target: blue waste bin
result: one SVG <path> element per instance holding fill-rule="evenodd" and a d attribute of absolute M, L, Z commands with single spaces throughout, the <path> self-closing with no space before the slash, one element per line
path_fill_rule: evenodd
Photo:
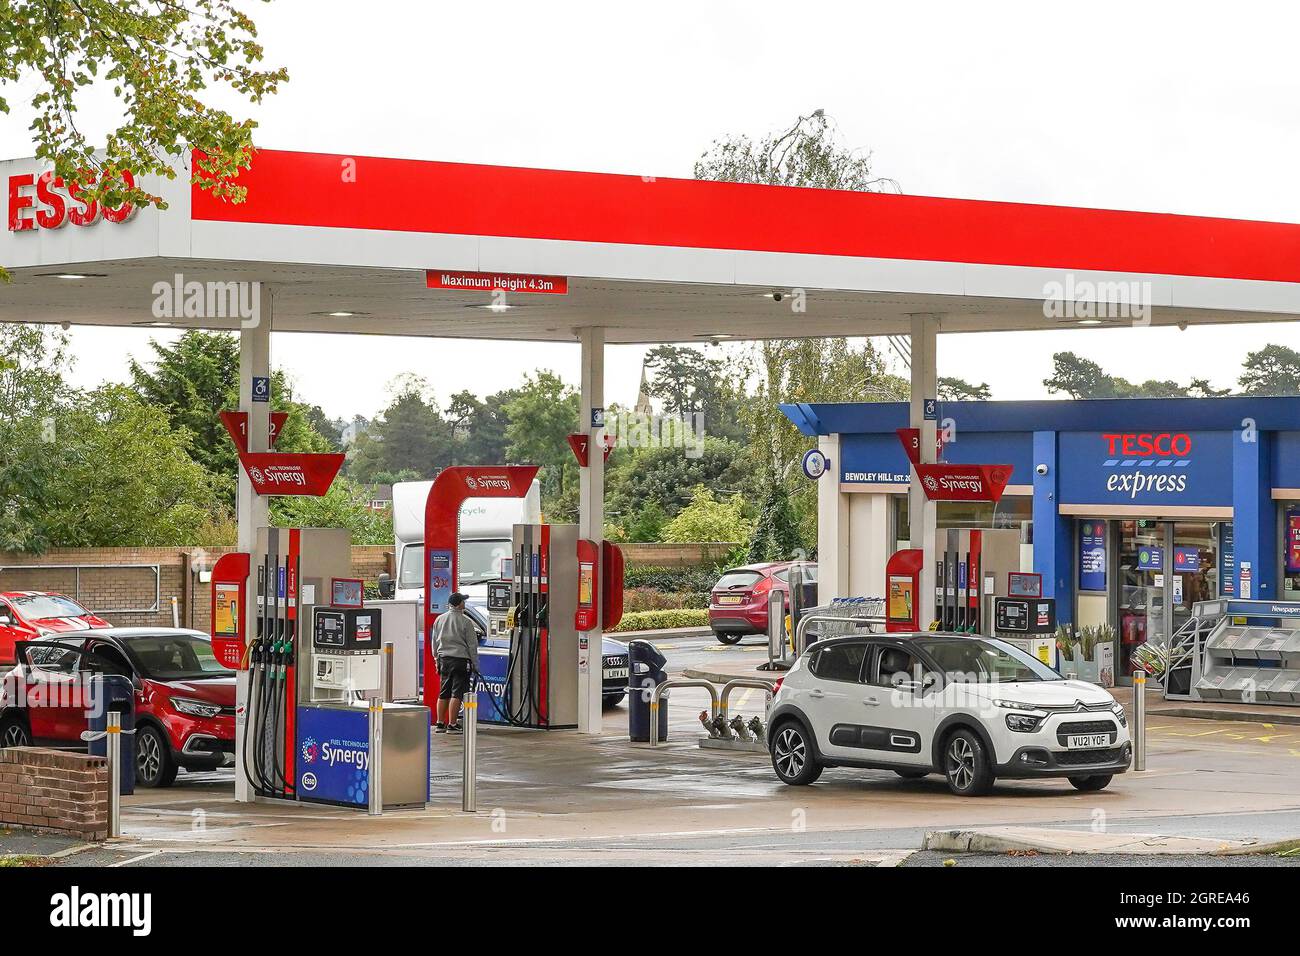
<path fill-rule="evenodd" d="M 629 729 L 631 742 L 650 742 L 650 703 L 654 688 L 667 679 L 666 658 L 653 643 L 641 639 L 635 639 L 629 642 Z M 668 701 L 665 697 L 660 702 L 658 713 L 658 739 L 662 741 L 668 738 Z"/>
<path fill-rule="evenodd" d="M 89 682 L 93 695 L 88 703 L 87 713 L 88 729 L 93 732 L 102 732 L 106 730 L 108 712 L 120 713 L 120 726 L 123 731 L 135 730 L 134 686 L 130 679 L 121 675 L 97 674 L 91 677 Z M 120 793 L 124 795 L 133 794 L 136 767 L 134 734 L 121 733 L 121 763 L 119 769 Z M 89 754 L 96 756 L 107 757 L 107 737 L 102 737 L 89 743 Z"/>

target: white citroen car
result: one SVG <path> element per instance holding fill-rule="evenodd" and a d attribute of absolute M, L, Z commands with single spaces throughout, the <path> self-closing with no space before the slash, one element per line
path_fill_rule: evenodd
<path fill-rule="evenodd" d="M 829 638 L 810 645 L 779 684 L 768 713 L 768 744 L 774 770 L 787 785 L 810 785 L 828 767 L 841 766 L 891 770 L 908 779 L 943 773 L 952 792 L 966 797 L 988 793 L 996 778 L 1066 777 L 1080 791 L 1099 791 L 1130 766 L 1131 742 L 1123 707 L 1103 687 L 1064 678 L 1035 658 L 1003 641 L 966 635 L 927 632 Z"/>

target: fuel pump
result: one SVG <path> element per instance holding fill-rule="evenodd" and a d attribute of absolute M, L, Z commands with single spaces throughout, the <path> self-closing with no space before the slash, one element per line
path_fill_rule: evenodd
<path fill-rule="evenodd" d="M 484 722 L 543 729 L 575 728 L 577 724 L 578 685 L 578 633 L 575 625 L 580 594 L 577 527 L 573 525 L 516 525 L 513 530 L 510 593 L 506 620 L 509 636 L 508 648 L 480 648 L 480 669 L 476 687 L 484 696 L 479 718 Z"/>

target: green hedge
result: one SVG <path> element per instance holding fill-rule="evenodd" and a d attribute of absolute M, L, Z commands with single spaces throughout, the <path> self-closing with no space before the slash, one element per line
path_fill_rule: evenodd
<path fill-rule="evenodd" d="M 708 626 L 708 610 L 684 609 L 682 610 L 667 610 L 628 612 L 624 614 L 615 632 L 650 630 L 686 627 L 701 627 Z"/>
<path fill-rule="evenodd" d="M 639 588 L 625 589 L 623 594 L 625 612 L 632 612 L 687 609 L 707 609 L 710 596 L 708 592 L 692 592 L 686 593 L 668 592 L 644 586 Z"/>
<path fill-rule="evenodd" d="M 645 587 L 669 593 L 695 593 L 711 591 L 719 576 L 718 571 L 711 567 L 682 567 L 641 566 L 625 568 L 624 587 L 630 589 Z"/>

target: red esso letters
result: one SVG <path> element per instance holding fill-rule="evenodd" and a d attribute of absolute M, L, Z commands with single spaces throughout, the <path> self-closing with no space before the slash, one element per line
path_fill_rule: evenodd
<path fill-rule="evenodd" d="M 1190 454 L 1192 443 L 1190 435 L 1185 433 L 1109 433 L 1102 436 L 1107 443 L 1109 455 L 1136 458 L 1158 457 L 1173 458 L 1187 458 Z"/>
<path fill-rule="evenodd" d="M 37 229 L 57 229 L 69 223 L 75 226 L 89 226 L 101 218 L 112 223 L 121 223 L 130 219 L 137 210 L 130 202 L 115 208 L 84 199 L 82 195 L 83 186 L 78 183 L 65 184 L 64 180 L 48 171 L 39 175 L 33 173 L 10 175 L 8 182 L 8 227 L 10 231 L 27 231 Z M 131 172 L 123 171 L 122 176 L 128 187 L 134 187 L 135 182 Z"/>

